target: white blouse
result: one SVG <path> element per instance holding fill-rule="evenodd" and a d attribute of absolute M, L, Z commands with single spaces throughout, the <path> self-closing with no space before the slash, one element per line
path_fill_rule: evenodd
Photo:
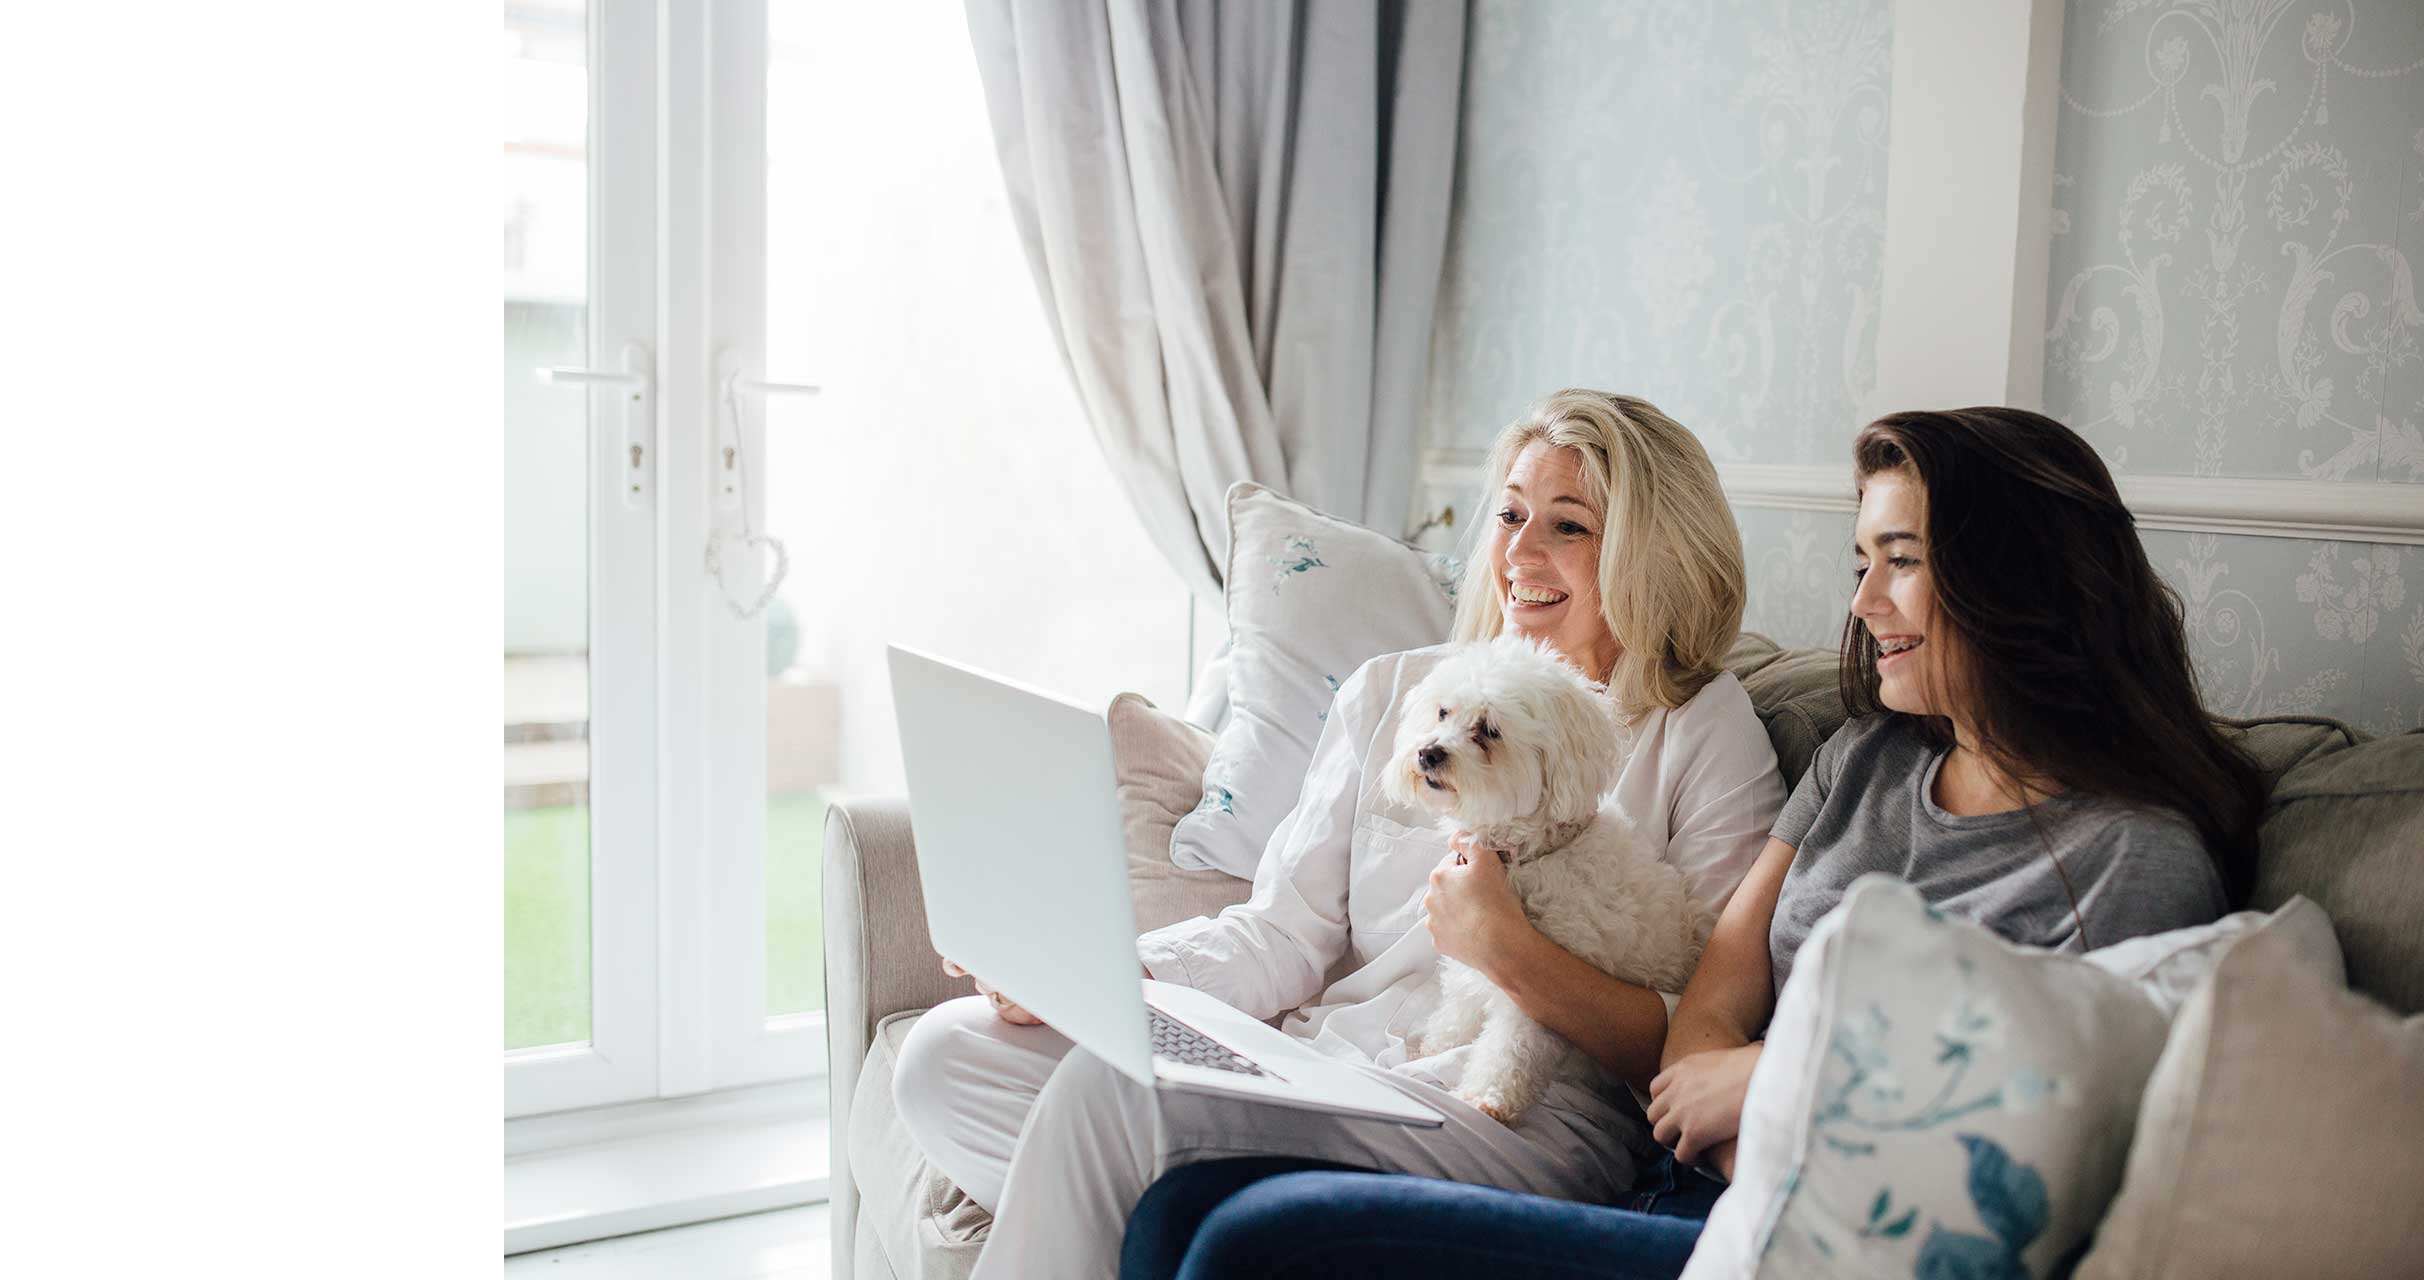
<path fill-rule="evenodd" d="M 1449 651 L 1438 646 L 1373 658 L 1341 685 L 1325 723 L 1296 806 L 1267 843 L 1249 900 L 1213 917 L 1184 921 L 1141 937 L 1139 955 L 1154 978 L 1198 989 L 1260 1019 L 1293 1011 L 1280 1027 L 1330 1054 L 1414 1072 L 1453 1090 L 1463 1050 L 1407 1063 L 1403 1040 L 1436 1003 L 1436 959 L 1422 907 L 1430 873 L 1448 853 L 1448 837 L 1427 813 L 1391 801 L 1381 793 L 1380 772 L 1392 750 L 1400 703 Z M 1635 729 L 1613 796 L 1712 909 L 1720 909 L 1760 851 L 1786 797 L 1773 749 L 1738 679 L 1725 672 L 1679 709 L 1654 709 Z M 1585 1111 L 1603 1125 L 1616 1118 L 1603 1106 L 1559 1089 L 1546 1103 Z"/>

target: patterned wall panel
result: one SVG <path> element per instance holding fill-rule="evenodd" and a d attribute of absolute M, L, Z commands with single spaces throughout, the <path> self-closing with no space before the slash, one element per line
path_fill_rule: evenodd
<path fill-rule="evenodd" d="M 2376 732 L 2396 733 L 2424 724 L 2424 582 L 2411 594 L 2407 580 L 2421 566 L 2417 548 L 2273 538 L 2153 532 L 2143 535 L 2151 560 L 2183 600 L 2193 655 L 2209 707 L 2227 715 L 2323 714 Z"/>
<path fill-rule="evenodd" d="M 1746 630 L 1763 633 L 1783 645 L 1834 648 L 1839 642 L 1854 582 L 1851 550 L 1853 517 L 1848 513 L 1779 510 L 1737 505 L 1734 512 L 1744 538 L 1749 597 L 1743 625 Z"/>
<path fill-rule="evenodd" d="M 1592 0 L 1479 0 L 1471 29 L 1457 199 L 1434 351 L 1426 430 L 1433 446 L 1473 449 L 1545 391 L 1577 383 L 1644 395 L 1699 433 L 1720 460 L 1830 463 L 1842 457 L 1857 403 L 1874 382 L 1876 304 L 1881 290 L 1891 5 L 1885 0 L 1668 0 L 1610 5 Z"/>
<path fill-rule="evenodd" d="M 2145 473 L 2424 482 L 2424 385 L 2418 364 L 2424 329 L 2411 267 L 2424 227 L 2424 5 L 2412 0 L 2074 0 L 2066 14 L 2046 396 L 2049 408 L 2092 437 L 2117 468 Z"/>
<path fill-rule="evenodd" d="M 2079 428 L 2122 474 L 2257 477 L 2295 481 L 2413 483 L 2424 510 L 2424 336 L 2412 265 L 2424 240 L 2424 5 L 2412 0 L 2075 0 L 2066 8 L 2045 394 L 2048 411 Z M 2424 723 L 2424 600 L 2409 597 L 2417 549 L 2251 537 L 2149 533 L 2149 553 L 2188 603 L 2195 652 L 2215 708 L 2240 715 L 2312 711 L 2391 731 Z"/>

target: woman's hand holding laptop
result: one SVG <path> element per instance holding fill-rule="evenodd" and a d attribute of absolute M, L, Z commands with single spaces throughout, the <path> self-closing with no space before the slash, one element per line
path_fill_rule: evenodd
<path fill-rule="evenodd" d="M 1014 1025 L 1027 1026 L 1041 1026 L 1045 1024 L 1021 1006 L 1011 1002 L 997 990 L 945 956 L 942 961 L 946 975 L 954 977 L 968 977 L 981 995 L 985 996 L 1001 1019 Z M 1144 977 L 1151 977 L 1150 969 L 1144 969 Z"/>
<path fill-rule="evenodd" d="M 1014 1025 L 1027 1026 L 1042 1026 L 1042 1021 L 1017 1004 L 1011 1002 L 998 991 L 950 959 L 943 957 L 943 967 L 948 976 L 970 978 L 978 993 L 985 996 L 1001 1019 Z"/>

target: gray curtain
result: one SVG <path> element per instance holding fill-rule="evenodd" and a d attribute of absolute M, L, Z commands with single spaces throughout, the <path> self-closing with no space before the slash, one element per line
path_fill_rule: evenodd
<path fill-rule="evenodd" d="M 1416 471 L 1417 419 L 1448 222 L 1466 17 L 1458 0 L 966 0 L 1009 197 L 1047 313 L 1094 431 L 1154 541 L 1195 591 L 1217 600 L 1228 541 L 1222 497 L 1232 482 L 1251 479 L 1389 532 L 1403 532 Z"/>

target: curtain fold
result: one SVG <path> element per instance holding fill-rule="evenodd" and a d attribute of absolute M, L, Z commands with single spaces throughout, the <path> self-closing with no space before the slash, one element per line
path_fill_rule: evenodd
<path fill-rule="evenodd" d="M 1466 20 L 1462 0 L 967 0 L 967 12 L 1012 211 L 1060 350 L 1098 440 L 1151 537 L 1193 590 L 1217 600 L 1228 547 L 1223 495 L 1234 481 L 1253 480 L 1391 533 L 1403 531 L 1415 481 L 1418 418 L 1447 231 Z"/>

